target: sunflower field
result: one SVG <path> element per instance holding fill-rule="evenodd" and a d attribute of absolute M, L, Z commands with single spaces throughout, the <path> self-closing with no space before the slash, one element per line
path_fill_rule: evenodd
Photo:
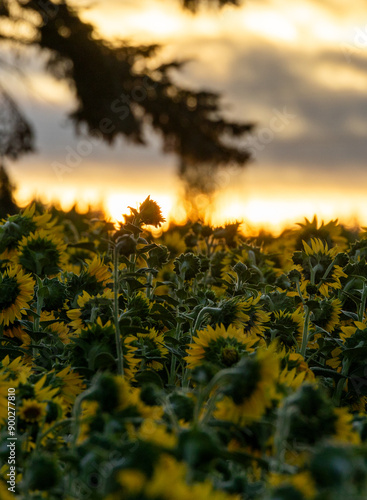
<path fill-rule="evenodd" d="M 263 233 L 252 239 L 241 233 L 239 222 L 215 228 L 198 222 L 172 227 L 156 239 L 149 229 L 164 222 L 158 205 L 148 197 L 137 210 L 133 208 L 117 228 L 106 221 L 81 216 L 73 220 L 59 213 L 37 210 L 35 204 L 0 222 L 0 439 L 0 499 L 183 500 L 361 500 L 367 498 L 367 262 L 367 233 L 362 230 L 349 231 L 335 221 L 326 224 L 308 220 L 276 238 Z"/>

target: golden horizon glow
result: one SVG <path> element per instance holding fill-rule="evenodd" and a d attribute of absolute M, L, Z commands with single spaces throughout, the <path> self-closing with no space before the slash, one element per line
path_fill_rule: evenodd
<path fill-rule="evenodd" d="M 214 201 L 216 208 L 207 212 L 206 222 L 216 226 L 221 226 L 227 223 L 238 221 L 242 223 L 242 230 L 248 234 L 256 234 L 261 230 L 265 230 L 277 235 L 285 229 L 292 227 L 306 218 L 310 220 L 316 215 L 319 221 L 328 222 L 335 219 L 348 226 L 357 227 L 367 226 L 367 209 L 363 192 L 357 196 L 351 192 L 342 193 L 335 191 L 323 196 L 321 191 L 310 197 L 294 195 L 284 192 L 279 192 L 275 195 L 268 195 L 264 197 L 257 195 L 250 195 L 245 199 L 234 195 L 230 191 L 219 193 Z M 161 230 L 156 231 L 166 230 L 171 222 L 182 224 L 187 220 L 185 211 L 182 201 L 173 194 L 161 193 L 147 190 L 134 192 L 115 191 L 106 196 L 105 200 L 96 197 L 96 192 L 92 190 L 85 190 L 82 197 L 71 192 L 69 197 L 49 197 L 41 201 L 48 203 L 55 203 L 66 211 L 71 209 L 74 204 L 81 213 L 87 212 L 89 207 L 103 210 L 108 219 L 115 223 L 123 221 L 123 214 L 130 214 L 129 207 L 138 208 L 148 195 L 159 204 L 166 221 Z M 27 197 L 18 192 L 16 200 L 22 208 L 33 200 L 32 196 Z M 354 199 L 353 205 L 349 202 Z M 99 203 L 94 203 L 97 198 Z"/>

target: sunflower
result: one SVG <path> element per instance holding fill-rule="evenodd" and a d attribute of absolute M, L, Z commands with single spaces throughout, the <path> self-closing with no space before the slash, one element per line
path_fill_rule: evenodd
<path fill-rule="evenodd" d="M 245 312 L 244 307 L 248 304 L 246 300 L 240 297 L 234 297 L 229 299 L 223 299 L 219 302 L 218 307 L 218 312 L 213 316 L 212 323 L 214 325 L 222 325 L 227 328 L 231 325 L 236 327 L 240 327 L 244 325 L 249 323 L 251 317 Z"/>
<path fill-rule="evenodd" d="M 313 239 L 317 238 L 325 241 L 329 248 L 338 246 L 340 250 L 344 250 L 347 248 L 348 242 L 346 238 L 342 234 L 342 227 L 337 220 L 330 221 L 326 224 L 322 221 L 320 226 L 318 223 L 316 215 L 311 222 L 306 218 L 304 223 L 297 223 L 301 228 L 293 232 L 296 237 L 295 249 L 300 251 L 304 240 L 308 243 Z"/>
<path fill-rule="evenodd" d="M 70 331 L 68 327 L 65 323 L 56 321 L 54 323 L 47 325 L 44 329 L 45 332 L 49 332 L 54 337 L 59 339 L 65 345 L 70 343 L 70 337 L 71 339 Z"/>
<path fill-rule="evenodd" d="M 231 381 L 222 390 L 224 397 L 217 403 L 214 415 L 216 419 L 228 421 L 241 425 L 260 419 L 265 412 L 267 408 L 271 407 L 273 401 L 277 396 L 276 385 L 279 378 L 280 370 L 279 358 L 275 351 L 275 344 L 266 349 L 260 349 L 251 355 L 242 360 L 242 365 Z"/>
<path fill-rule="evenodd" d="M 31 397 L 34 397 L 38 402 L 52 401 L 59 391 L 59 389 L 48 385 L 46 385 L 47 379 L 47 374 L 45 374 L 34 384 L 28 384 L 28 393 L 32 395 Z"/>
<path fill-rule="evenodd" d="M 10 268 L 0 276 L 0 324 L 7 326 L 13 323 L 16 319 L 20 319 L 25 312 L 24 309 L 29 307 L 29 303 L 32 301 L 34 292 L 34 282 L 30 275 L 25 273 L 18 265 Z"/>
<path fill-rule="evenodd" d="M 282 345 L 291 349 L 296 347 L 297 343 L 301 341 L 303 332 L 304 318 L 300 308 L 293 312 L 282 310 L 273 312 L 273 319 L 271 323 L 270 331 L 272 338 L 278 339 Z"/>
<path fill-rule="evenodd" d="M 334 424 L 334 439 L 335 439 L 344 443 L 357 445 L 360 444 L 360 437 L 356 430 L 353 427 L 353 416 L 347 408 L 334 408 L 334 412 L 336 417 Z"/>
<path fill-rule="evenodd" d="M 341 289 L 340 277 L 348 277 L 343 271 L 342 267 L 332 263 L 340 250 L 336 247 L 329 249 L 327 243 L 322 241 L 321 239 L 314 238 L 310 240 L 310 245 L 303 241 L 304 250 L 304 254 L 306 258 L 302 259 L 301 269 L 306 280 L 303 286 L 307 286 L 309 280 L 314 280 L 312 284 L 317 285 L 321 294 L 327 298 L 329 293 L 329 288 L 336 289 Z M 328 269 L 329 271 L 326 277 L 325 274 Z"/>
<path fill-rule="evenodd" d="M 47 411 L 45 420 L 43 426 L 43 432 L 47 432 L 47 434 L 41 441 L 41 446 L 46 446 L 48 440 L 56 440 L 60 445 L 64 445 L 65 443 L 64 437 L 60 436 L 58 429 L 52 430 L 51 428 L 54 426 L 55 422 L 65 419 L 68 412 L 68 408 L 64 401 L 60 396 L 56 396 L 51 401 L 47 401 Z"/>
<path fill-rule="evenodd" d="M 335 407 L 323 388 L 315 384 L 303 383 L 296 392 L 283 400 L 279 418 L 283 415 L 289 415 L 288 435 L 284 438 L 287 442 L 288 449 L 296 451 L 304 449 L 304 445 L 313 446 L 322 440 L 330 440 L 332 439 L 346 443 L 355 444 L 359 444 L 359 437 L 357 433 L 353 428 L 353 415 L 349 413 L 347 408 L 335 408 Z"/>
<path fill-rule="evenodd" d="M 29 345 L 32 341 L 31 337 L 24 331 L 22 327 L 19 323 L 20 322 L 16 320 L 13 324 L 11 324 L 7 327 L 5 327 L 3 331 L 3 335 L 6 337 L 19 339 L 22 343 L 22 347 Z"/>
<path fill-rule="evenodd" d="M 204 362 L 208 362 L 220 368 L 227 368 L 237 363 L 243 354 L 248 353 L 253 351 L 254 347 L 260 340 L 255 334 L 244 334 L 242 330 L 238 329 L 231 325 L 227 329 L 222 325 L 214 328 L 208 326 L 206 330 L 197 331 L 197 336 L 193 338 L 193 343 L 188 345 L 187 356 L 183 359 L 187 362 L 188 368 L 192 369 Z"/>
<path fill-rule="evenodd" d="M 94 351 L 93 358 L 96 363 L 96 351 L 102 354 L 100 361 L 102 367 L 107 358 L 109 368 L 111 365 L 111 359 L 114 367 L 117 355 L 115 337 L 115 328 L 111 321 L 103 322 L 99 316 L 94 323 L 89 323 L 85 328 L 81 328 L 77 336 L 72 338 L 69 347 L 71 354 L 70 361 L 72 365 L 85 368 L 89 370 L 89 353 Z M 140 360 L 134 355 L 138 348 L 132 344 L 137 340 L 134 336 L 122 337 L 122 343 L 123 363 L 125 376 L 130 380 L 134 375 Z"/>
<path fill-rule="evenodd" d="M 312 383 L 315 381 L 315 376 L 308 366 L 307 362 L 306 362 L 301 354 L 292 352 L 287 352 L 284 348 L 283 351 L 279 354 L 282 358 L 282 370 L 280 374 L 279 383 L 294 390 L 301 386 L 302 383 L 306 381 Z"/>
<path fill-rule="evenodd" d="M 8 484 L 4 484 L 6 483 L 0 480 L 0 496 L 1 500 L 14 500 L 14 494 L 8 492 Z"/>
<path fill-rule="evenodd" d="M 274 487 L 278 488 L 284 486 L 292 488 L 295 490 L 293 494 L 292 498 L 298 498 L 297 493 L 301 495 L 306 500 L 311 500 L 315 497 L 316 493 L 316 486 L 313 479 L 311 475 L 308 471 L 302 471 L 304 472 L 299 472 L 293 475 L 285 475 L 273 473 L 269 474 L 269 484 Z"/>
<path fill-rule="evenodd" d="M 14 256 L 18 247 L 19 243 L 24 236 L 27 236 L 36 230 L 43 229 L 51 230 L 55 223 L 55 221 L 51 221 L 52 215 L 46 212 L 41 215 L 35 214 L 36 207 L 34 203 L 19 213 L 2 220 L 0 227 L 0 257 L 3 259 L 9 259 Z"/>
<path fill-rule="evenodd" d="M 139 222 L 146 225 L 153 225 L 156 227 L 160 227 L 165 220 L 162 215 L 161 210 L 158 204 L 154 201 L 150 199 L 149 195 L 144 202 L 140 206 L 138 213 L 133 209 L 131 210 L 137 218 L 137 222 L 139 225 Z"/>
<path fill-rule="evenodd" d="M 112 283 L 112 277 L 111 272 L 108 267 L 108 266 L 104 264 L 100 257 L 96 256 L 90 260 L 86 260 L 87 267 L 86 272 L 92 277 L 96 278 L 97 283 L 101 283 L 104 288 L 110 283 Z"/>
<path fill-rule="evenodd" d="M 244 312 L 249 318 L 244 324 L 245 333 L 256 335 L 262 335 L 267 328 L 267 324 L 270 320 L 270 313 L 265 312 L 259 304 L 261 297 L 261 293 L 259 292 L 257 297 L 251 297 L 241 303 Z"/>
<path fill-rule="evenodd" d="M 82 392 L 85 387 L 81 376 L 76 372 L 72 370 L 71 366 L 67 366 L 61 371 L 56 374 L 57 380 L 57 384 L 59 388 L 59 393 L 67 406 L 71 407 L 74 402 L 76 397 Z"/>
<path fill-rule="evenodd" d="M 41 403 L 35 399 L 25 399 L 22 404 L 19 408 L 19 417 L 24 421 L 32 423 L 41 422 L 45 419 L 46 415 L 47 403 L 45 402 Z"/>
<path fill-rule="evenodd" d="M 85 441 L 89 437 L 93 420 L 97 414 L 99 407 L 98 401 L 83 400 L 81 406 L 81 417 L 80 421 L 79 432 L 77 440 L 77 444 L 79 445 Z"/>
<path fill-rule="evenodd" d="M 357 346 L 360 341 L 364 341 L 367 327 L 367 324 L 364 322 L 355 321 L 354 324 L 355 326 L 350 325 L 348 326 L 341 326 L 341 330 L 339 333 L 340 338 L 345 348 L 353 348 Z M 338 371 L 339 371 L 342 363 L 342 359 L 343 347 L 337 347 L 331 351 L 331 357 L 326 361 L 326 365 L 331 367 Z"/>
<path fill-rule="evenodd" d="M 112 283 L 112 276 L 111 271 L 99 256 L 94 256 L 93 259 L 86 259 L 85 263 L 81 262 L 82 269 L 76 269 L 76 266 L 67 265 L 67 269 L 69 272 L 68 281 L 67 285 L 69 290 L 70 295 L 74 296 L 77 295 L 83 291 L 86 291 L 92 295 L 95 295 L 104 291 L 108 285 Z M 78 273 L 71 272 L 75 270 Z"/>
<path fill-rule="evenodd" d="M 160 447 L 163 447 L 167 449 L 173 449 L 177 444 L 177 436 L 173 433 L 168 431 L 167 426 L 163 424 L 158 424 L 154 419 L 148 418 L 143 420 L 143 422 L 138 430 L 132 425 L 128 427 L 129 438 L 134 441 L 138 439 L 143 441 L 147 441 L 152 443 Z"/>
<path fill-rule="evenodd" d="M 69 324 L 75 331 L 75 333 L 80 333 L 82 328 L 86 328 L 88 324 L 93 323 L 99 316 L 105 324 L 112 316 L 112 302 L 114 298 L 114 294 L 112 290 L 107 290 L 97 295 L 91 296 L 89 293 L 85 291 L 78 297 L 77 301 L 78 309 L 71 309 L 67 311 L 67 316 L 72 320 Z"/>
<path fill-rule="evenodd" d="M 179 231 L 168 231 L 163 233 L 162 237 L 163 241 L 163 244 L 167 247 L 170 252 L 171 258 L 177 256 L 186 251 L 186 246 L 185 241 L 182 237 Z"/>
<path fill-rule="evenodd" d="M 2 367 L 1 371 L 8 376 L 10 380 L 16 381 L 22 383 L 26 383 L 32 371 L 31 366 L 25 362 L 24 358 L 20 356 L 12 361 L 11 362 L 8 354 L 1 362 L 1 367 Z"/>
<path fill-rule="evenodd" d="M 23 237 L 19 245 L 17 253 L 15 257 L 16 262 L 21 265 L 24 269 L 41 277 L 58 274 L 60 270 L 66 263 L 66 255 L 65 251 L 67 247 L 65 243 L 57 236 L 51 232 L 41 229 Z"/>
<path fill-rule="evenodd" d="M 342 339 L 343 343 L 346 343 L 348 339 L 352 338 L 358 331 L 363 332 L 367 329 L 367 323 L 363 322 L 355 321 L 354 324 L 356 326 L 342 326 L 341 329 L 340 338 Z"/>
<path fill-rule="evenodd" d="M 145 361 L 145 365 L 148 367 L 158 371 L 163 369 L 163 363 L 169 351 L 164 344 L 164 333 L 158 333 L 155 329 L 151 329 L 148 334 L 138 333 L 134 336 L 127 337 L 127 340 L 131 340 L 131 345 L 136 346 L 135 356 Z"/>
<path fill-rule="evenodd" d="M 160 420 L 165 412 L 161 406 L 151 406 L 145 405 L 141 399 L 141 392 L 140 388 L 132 387 L 127 379 L 117 375 L 112 375 L 107 373 L 97 375 L 95 381 L 94 388 L 94 392 L 91 398 L 99 403 L 99 407 L 102 412 L 109 413 L 115 412 L 120 413 L 128 410 L 129 418 L 133 412 L 137 415 L 147 419 Z"/>
<path fill-rule="evenodd" d="M 342 308 L 342 302 L 338 299 L 331 300 L 329 299 L 325 299 L 318 302 L 318 307 L 312 310 L 311 320 L 313 324 L 322 328 L 329 333 L 332 333 L 339 324 L 340 320 L 340 316 Z"/>
<path fill-rule="evenodd" d="M 188 472 L 186 464 L 167 454 L 161 454 L 158 461 L 154 464 L 153 475 L 149 479 L 146 474 L 139 469 L 133 468 L 129 468 L 121 470 L 117 473 L 117 480 L 121 487 L 119 491 L 110 496 L 108 500 L 117 500 L 121 498 L 155 498 L 163 500 L 240 500 L 240 496 L 220 490 L 215 490 L 211 481 L 195 482 L 188 483 L 187 478 Z"/>

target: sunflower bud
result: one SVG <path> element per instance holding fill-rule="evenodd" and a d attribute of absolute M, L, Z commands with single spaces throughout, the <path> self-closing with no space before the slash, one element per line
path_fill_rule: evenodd
<path fill-rule="evenodd" d="M 174 262 L 174 270 L 176 274 L 182 276 L 184 280 L 189 280 L 195 277 L 200 271 L 200 260 L 197 256 L 190 252 L 189 253 L 183 254 L 176 258 Z"/>
<path fill-rule="evenodd" d="M 126 235 L 128 234 L 121 236 L 118 240 L 117 246 L 119 250 L 119 253 L 127 257 L 132 254 L 135 253 L 136 249 L 136 242 L 133 237 L 132 235 Z"/>
<path fill-rule="evenodd" d="M 189 233 L 185 238 L 184 240 L 187 248 L 191 248 L 197 245 L 197 238 L 194 233 Z"/>
<path fill-rule="evenodd" d="M 311 284 L 307 284 L 306 288 L 306 292 L 310 295 L 313 295 L 317 293 L 318 291 L 318 290 L 317 286 Z"/>
<path fill-rule="evenodd" d="M 291 283 L 296 283 L 300 281 L 302 277 L 300 272 L 298 270 L 294 269 L 289 272 L 288 277 Z"/>
<path fill-rule="evenodd" d="M 349 258 L 347 254 L 343 252 L 339 252 L 341 253 L 338 253 L 335 259 L 335 264 L 341 266 L 341 267 L 345 267 L 348 263 L 349 262 Z"/>

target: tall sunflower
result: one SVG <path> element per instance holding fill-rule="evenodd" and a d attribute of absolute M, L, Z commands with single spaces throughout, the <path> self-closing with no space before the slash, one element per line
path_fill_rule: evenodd
<path fill-rule="evenodd" d="M 209 326 L 204 330 L 197 332 L 197 336 L 193 338 L 193 343 L 188 345 L 187 356 L 183 359 L 188 363 L 188 368 L 192 369 L 204 362 L 210 363 L 221 369 L 232 366 L 238 362 L 244 353 L 248 353 L 253 351 L 254 347 L 260 340 L 255 334 L 244 334 L 243 331 L 230 325 L 227 329 L 222 325 L 214 328 Z"/>
<path fill-rule="evenodd" d="M 33 298 L 34 288 L 34 282 L 32 278 L 29 274 L 25 274 L 23 270 L 18 266 L 13 266 L 0 276 L 0 324 L 7 326 L 13 323 L 16 319 L 20 319 L 25 312 L 24 309 L 28 308 L 30 303 Z"/>

